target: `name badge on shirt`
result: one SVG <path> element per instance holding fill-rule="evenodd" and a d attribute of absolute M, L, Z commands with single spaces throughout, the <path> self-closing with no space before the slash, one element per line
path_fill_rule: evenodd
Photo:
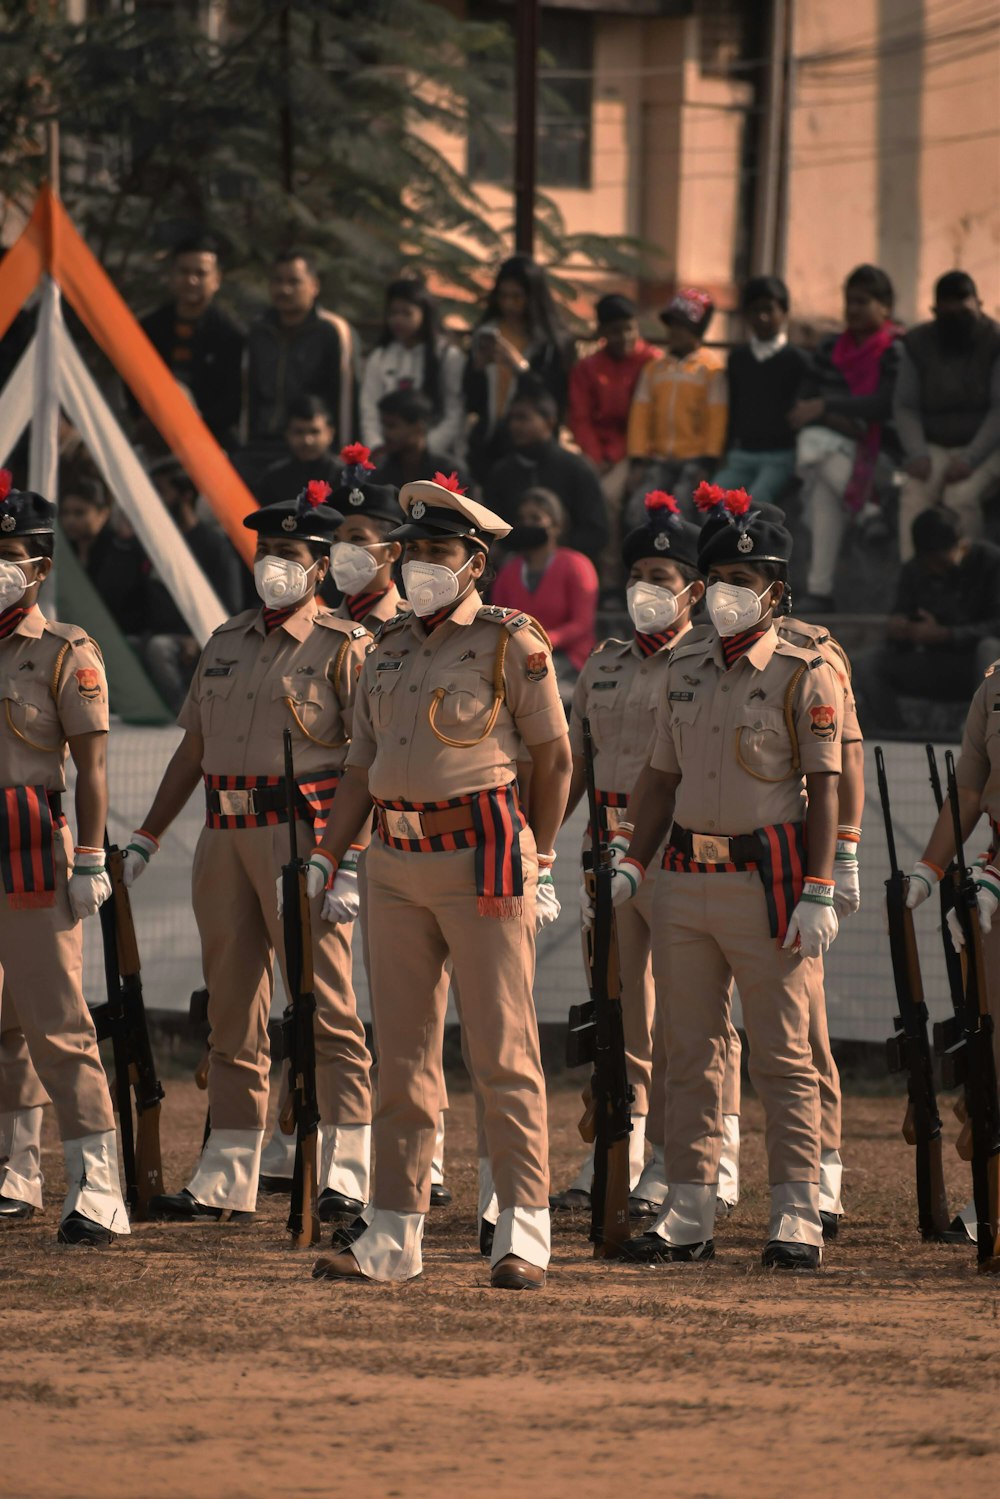
<path fill-rule="evenodd" d="M 234 668 L 234 664 L 228 664 L 226 665 L 219 665 L 207 668 L 204 673 L 205 677 L 227 677 L 232 674 Z"/>
<path fill-rule="evenodd" d="M 381 661 L 377 664 L 376 669 L 377 673 L 388 671 L 397 671 L 401 670 L 403 664 L 401 660 L 390 660 L 386 661 Z"/>
<path fill-rule="evenodd" d="M 592 690 L 596 691 L 605 690 L 611 690 L 616 689 L 619 685 L 618 681 L 606 681 L 602 682 L 596 682 L 592 683 Z"/>
<path fill-rule="evenodd" d="M 677 701 L 684 702 L 693 701 L 695 696 L 694 692 L 674 691 L 669 692 L 669 701 Z"/>

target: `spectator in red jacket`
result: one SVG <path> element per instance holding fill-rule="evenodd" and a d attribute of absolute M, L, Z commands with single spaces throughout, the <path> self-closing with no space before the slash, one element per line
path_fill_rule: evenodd
<path fill-rule="evenodd" d="M 597 573 L 591 561 L 581 553 L 559 544 L 569 524 L 566 509 L 554 491 L 535 487 L 524 492 L 517 505 L 514 524 L 504 544 L 517 553 L 502 566 L 491 594 L 495 603 L 527 612 L 541 624 L 551 640 L 555 668 L 564 704 L 570 701 L 578 673 L 594 647 L 598 584 Z"/>
<path fill-rule="evenodd" d="M 659 351 L 640 337 L 635 304 L 625 296 L 610 293 L 597 301 L 596 312 L 601 348 L 578 362 L 570 373 L 568 423 L 580 448 L 597 467 L 608 505 L 612 533 L 602 558 L 602 577 L 607 588 L 622 580 L 620 516 L 628 485 L 627 433 L 630 405 L 641 371 L 648 362 L 662 357 Z"/>

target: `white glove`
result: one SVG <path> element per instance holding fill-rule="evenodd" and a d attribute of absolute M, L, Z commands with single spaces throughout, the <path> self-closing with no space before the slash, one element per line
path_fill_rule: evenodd
<path fill-rule="evenodd" d="M 349 923 L 355 920 L 358 914 L 360 901 L 357 870 L 359 850 L 350 849 L 336 870 L 332 888 L 326 892 L 321 912 L 322 920 L 331 924 Z"/>
<path fill-rule="evenodd" d="M 915 865 L 909 876 L 906 903 L 907 907 L 912 910 L 917 908 L 930 896 L 942 877 L 941 871 L 921 861 Z"/>
<path fill-rule="evenodd" d="M 803 888 L 803 893 L 790 918 L 783 949 L 794 949 L 800 956 L 816 958 L 821 956 L 836 938 L 839 928 L 839 920 L 835 909 L 832 885 L 808 879 Z"/>
<path fill-rule="evenodd" d="M 124 851 L 123 868 L 123 878 L 125 886 L 130 889 L 145 871 L 154 854 L 158 852 L 160 846 L 157 840 L 141 830 L 135 830 Z"/>
<path fill-rule="evenodd" d="M 629 855 L 624 854 L 612 844 L 612 861 L 611 865 L 612 881 L 612 901 L 615 906 L 622 905 L 635 896 L 645 877 L 645 868 Z M 580 901 L 581 913 L 585 924 L 590 923 L 594 917 L 593 903 L 584 880 L 580 888 Z"/>
<path fill-rule="evenodd" d="M 975 878 L 979 922 L 982 933 L 987 934 L 991 931 L 994 917 L 1000 904 L 1000 872 L 994 866 L 987 864 Z M 966 943 L 957 912 L 953 909 L 948 912 L 947 922 L 953 946 L 956 952 L 960 952 Z"/>
<path fill-rule="evenodd" d="M 111 896 L 112 886 L 105 868 L 105 855 L 103 850 L 78 850 L 74 851 L 73 869 L 68 882 L 68 891 L 72 913 L 75 920 L 80 921 L 96 913 L 102 904 Z"/>
<path fill-rule="evenodd" d="M 860 906 L 859 864 L 857 854 L 858 843 L 851 841 L 837 840 L 834 867 L 834 906 L 839 918 L 843 918 L 857 912 Z"/>
<path fill-rule="evenodd" d="M 314 849 L 307 864 L 306 877 L 306 896 L 311 900 L 317 897 L 326 887 L 335 872 L 335 866 L 329 858 L 318 849 Z M 276 881 L 276 893 L 277 913 L 280 919 L 283 914 L 283 878 L 280 874 Z"/>
<path fill-rule="evenodd" d="M 551 871 L 551 866 L 541 865 L 539 870 L 536 894 L 536 931 L 540 931 L 546 926 L 556 921 L 561 911 L 561 905 L 557 896 Z"/>

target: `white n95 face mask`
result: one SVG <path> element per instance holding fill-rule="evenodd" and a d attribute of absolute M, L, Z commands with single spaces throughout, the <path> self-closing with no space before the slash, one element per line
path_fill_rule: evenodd
<path fill-rule="evenodd" d="M 459 592 L 458 576 L 472 562 L 470 557 L 457 572 L 444 565 L 421 562 L 407 562 L 402 565 L 402 574 L 407 598 L 413 610 L 420 618 L 433 614 L 458 598 Z"/>
<path fill-rule="evenodd" d="M 331 568 L 335 584 L 341 591 L 350 596 L 356 595 L 374 580 L 381 565 L 364 546 L 342 542 L 334 545 L 331 550 Z"/>
<path fill-rule="evenodd" d="M 627 605 L 629 614 L 636 629 L 642 633 L 650 634 L 662 632 L 674 624 L 680 611 L 682 597 L 693 585 L 688 585 L 676 595 L 669 589 L 638 580 L 627 588 Z"/>
<path fill-rule="evenodd" d="M 4 610 L 18 603 L 30 585 L 23 569 L 23 565 L 41 561 L 41 557 L 25 558 L 21 564 L 8 561 L 0 561 L 0 610 Z"/>
<path fill-rule="evenodd" d="M 300 601 L 307 593 L 309 574 L 317 567 L 315 562 L 307 569 L 297 562 L 277 557 L 265 557 L 254 563 L 254 575 L 256 589 L 266 607 L 279 609 L 289 607 Z"/>
<path fill-rule="evenodd" d="M 722 637 L 741 633 L 759 622 L 763 613 L 762 604 L 763 595 L 759 595 L 751 588 L 715 582 L 708 587 L 706 595 L 706 605 L 714 627 Z"/>

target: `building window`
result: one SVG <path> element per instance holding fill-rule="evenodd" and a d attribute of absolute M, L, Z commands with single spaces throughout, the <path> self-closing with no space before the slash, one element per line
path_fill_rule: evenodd
<path fill-rule="evenodd" d="M 587 189 L 591 184 L 591 155 L 594 49 L 594 16 L 588 12 L 542 9 L 540 17 L 540 67 L 537 146 L 537 179 L 539 187 Z M 468 141 L 468 173 L 472 180 L 513 185 L 515 84 L 513 60 L 490 66 L 484 74 L 495 90 L 497 104 L 486 129 L 471 120 Z M 490 7 L 486 16 L 477 8 L 476 17 L 502 23 L 510 33 L 513 46 L 513 18 L 510 6 Z"/>

